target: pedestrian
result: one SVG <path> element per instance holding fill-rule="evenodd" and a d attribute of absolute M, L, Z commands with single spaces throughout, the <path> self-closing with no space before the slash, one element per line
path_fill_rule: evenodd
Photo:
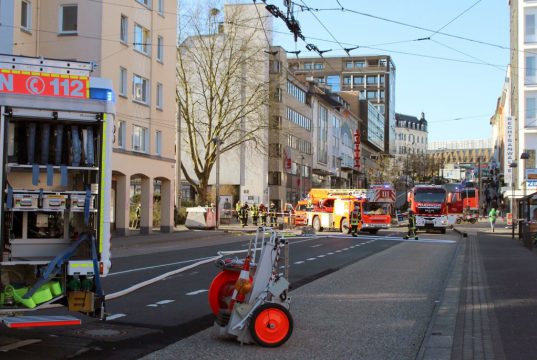
<path fill-rule="evenodd" d="M 277 225 L 277 209 L 275 204 L 271 202 L 269 210 L 270 226 L 272 227 L 276 227 Z"/>
<path fill-rule="evenodd" d="M 256 226 L 258 225 L 259 209 L 260 208 L 256 205 L 258 204 L 253 203 L 251 209 L 251 213 L 253 225 Z"/>
<path fill-rule="evenodd" d="M 410 208 L 408 211 L 408 229 L 407 236 L 404 237 L 404 239 L 408 239 L 413 236 L 415 240 L 418 240 L 418 238 L 416 230 L 416 218 L 414 213 Z"/>
<path fill-rule="evenodd" d="M 496 231 L 495 230 L 495 225 L 497 214 L 496 209 L 493 207 L 492 207 L 489 213 L 489 219 L 491 226 L 492 232 Z"/>
<path fill-rule="evenodd" d="M 246 202 L 241 206 L 240 213 L 241 223 L 242 227 L 243 227 L 247 226 L 248 220 L 248 214 L 249 208 L 247 203 Z"/>
<path fill-rule="evenodd" d="M 259 206 L 259 211 L 261 219 L 261 224 L 264 228 L 265 227 L 267 226 L 267 208 L 262 202 Z"/>
<path fill-rule="evenodd" d="M 357 237 L 358 232 L 361 222 L 362 219 L 360 210 L 358 204 L 355 204 L 353 210 L 350 215 L 350 227 L 348 231 L 349 234 L 352 234 L 353 237 Z"/>
<path fill-rule="evenodd" d="M 134 227 L 136 229 L 140 227 L 141 215 L 141 205 L 139 202 L 135 210 L 135 218 L 133 221 L 133 229 Z"/>
<path fill-rule="evenodd" d="M 240 200 L 236 202 L 235 208 L 237 220 L 238 223 L 240 220 L 240 212 L 242 204 L 241 204 Z"/>

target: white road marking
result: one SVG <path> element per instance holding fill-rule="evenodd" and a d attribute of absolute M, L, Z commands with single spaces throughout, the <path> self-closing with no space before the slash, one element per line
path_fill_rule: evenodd
<path fill-rule="evenodd" d="M 313 248 L 319 247 L 323 245 L 320 244 L 315 245 L 311 246 Z"/>
<path fill-rule="evenodd" d="M 0 347 L 0 352 L 7 352 L 26 346 L 43 341 L 39 339 L 26 339 L 28 340 L 23 340 L 10 344 Z"/>
<path fill-rule="evenodd" d="M 315 258 L 310 258 L 306 259 L 308 261 L 312 261 L 317 259 Z"/>
<path fill-rule="evenodd" d="M 303 261 L 296 261 L 298 262 L 293 263 L 297 265 L 302 264 L 305 262 Z"/>
<path fill-rule="evenodd" d="M 163 300 L 155 303 L 158 305 L 162 305 L 170 303 L 175 302 L 175 300 Z"/>
<path fill-rule="evenodd" d="M 117 272 L 113 273 L 107 275 L 107 277 L 124 274 L 134 272 L 153 269 L 170 266 L 188 263 L 201 261 L 212 258 L 212 255 L 211 257 L 207 257 L 195 259 L 187 260 L 171 263 L 152 266 L 127 270 Z"/>
<path fill-rule="evenodd" d="M 128 315 L 121 313 L 117 313 L 119 314 L 116 314 L 109 316 L 106 317 L 106 321 L 109 321 L 117 319 L 123 317 L 127 316 Z"/>
<path fill-rule="evenodd" d="M 343 251 L 340 250 L 336 250 L 335 253 L 339 253 Z"/>
<path fill-rule="evenodd" d="M 199 290 L 194 291 L 187 293 L 185 294 L 189 296 L 195 295 L 209 291 L 206 289 L 201 289 Z"/>
<path fill-rule="evenodd" d="M 327 255 L 319 255 L 316 257 L 321 258 L 322 258 L 326 256 Z"/>
<path fill-rule="evenodd" d="M 348 246 L 347 248 L 341 249 L 344 251 L 345 251 L 349 250 Z"/>
<path fill-rule="evenodd" d="M 146 307 L 158 307 L 158 305 L 156 304 L 150 304 L 146 305 Z"/>
<path fill-rule="evenodd" d="M 330 252 L 325 255 L 334 255 L 334 253 L 332 252 Z"/>

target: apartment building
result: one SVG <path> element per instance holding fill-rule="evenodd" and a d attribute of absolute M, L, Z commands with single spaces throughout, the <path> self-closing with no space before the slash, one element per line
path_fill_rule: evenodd
<path fill-rule="evenodd" d="M 269 173 L 268 179 L 270 198 L 279 207 L 285 203 L 295 204 L 297 200 L 304 197 L 308 193 L 312 186 L 313 144 L 314 125 L 311 94 L 309 94 L 307 85 L 302 83 L 289 71 L 286 53 L 283 48 L 274 46 L 270 51 L 272 55 L 269 65 L 270 79 L 270 93 L 273 94 L 269 109 L 270 124 L 269 129 Z"/>
<path fill-rule="evenodd" d="M 514 188 L 519 189 L 517 197 L 522 194 L 522 185 L 525 181 L 525 169 L 536 169 L 535 156 L 537 145 L 537 2 L 526 0 L 510 0 L 510 47 L 517 51 L 511 51 L 510 74 L 505 78 L 511 80 L 508 84 L 508 101 L 505 105 L 503 120 L 504 135 L 503 146 L 504 151 L 501 171 L 504 172 L 506 184 L 514 183 Z M 526 188 L 529 194 L 537 189 L 537 182 L 528 182 Z M 509 166 L 516 162 L 518 166 L 514 169 Z M 522 153 L 526 154 L 527 160 L 521 159 Z M 513 179 L 511 179 L 511 170 L 515 170 L 513 174 Z M 508 197 L 512 191 L 506 191 Z"/>
<path fill-rule="evenodd" d="M 396 69 L 391 56 L 359 56 L 341 57 L 307 58 L 290 59 L 289 64 L 296 76 L 305 78 L 327 86 L 334 92 L 348 92 L 359 95 L 359 99 L 367 100 L 373 104 L 384 117 L 385 121 L 384 128 L 384 153 L 395 155 L 395 79 Z"/>
<path fill-rule="evenodd" d="M 141 210 L 140 229 L 142 233 L 150 233 L 154 225 L 153 216 L 155 206 L 160 206 L 160 227 L 163 232 L 173 231 L 173 215 L 176 166 L 175 151 L 176 126 L 175 75 L 176 57 L 177 17 L 177 0 L 117 0 L 113 1 L 55 0 L 14 0 L 0 2 L 0 53 L 95 62 L 97 66 L 92 76 L 112 79 L 115 88 L 116 102 L 115 137 L 112 160 L 113 172 L 112 226 L 117 235 L 128 235 L 131 223 L 130 208 L 137 205 L 131 203 L 134 187 L 139 191 Z M 154 196 L 160 194 L 160 200 L 154 203 Z"/>

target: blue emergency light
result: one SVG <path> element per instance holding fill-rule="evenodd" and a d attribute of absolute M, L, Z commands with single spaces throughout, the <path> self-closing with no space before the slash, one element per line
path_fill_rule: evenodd
<path fill-rule="evenodd" d="M 97 88 L 90 88 L 90 99 L 97 100 L 101 100 L 111 102 L 115 102 L 115 98 L 114 93 L 111 89 Z"/>
<path fill-rule="evenodd" d="M 90 80 L 89 98 L 95 100 L 99 100 L 111 102 L 115 102 L 115 95 L 113 91 L 113 85 L 111 80 L 103 78 L 91 77 Z"/>

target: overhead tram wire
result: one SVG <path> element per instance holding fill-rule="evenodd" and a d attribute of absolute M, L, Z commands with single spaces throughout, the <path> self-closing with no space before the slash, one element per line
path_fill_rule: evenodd
<path fill-rule="evenodd" d="M 487 65 L 499 70 L 500 71 L 504 73 L 505 73 L 507 67 L 503 68 L 501 67 L 490 63 L 466 53 L 459 50 L 448 45 L 442 43 L 433 39 L 431 39 L 431 41 L 439 45 L 461 54 L 468 57 L 478 61 L 485 65 Z"/>
<path fill-rule="evenodd" d="M 524 53 L 537 54 L 533 52 L 519 49 L 497 44 L 492 43 L 463 36 L 451 34 L 420 26 L 411 24 L 396 20 L 390 19 L 375 15 L 347 8 L 314 8 L 308 7 L 294 2 L 292 3 L 296 5 L 302 9 L 302 11 L 316 12 L 327 11 L 337 11 L 353 13 L 359 15 L 407 27 L 425 31 L 461 40 L 475 43 L 492 47 L 499 48 L 504 50 L 515 51 Z"/>
<path fill-rule="evenodd" d="M 466 8 L 466 9 L 451 20 L 443 26 L 434 32 L 430 35 L 429 34 L 429 38 L 431 38 L 445 28 L 455 21 L 470 10 L 483 0 L 477 0 L 477 1 L 473 3 L 470 7 Z"/>
<path fill-rule="evenodd" d="M 480 62 L 476 62 L 444 57 L 430 55 L 424 54 L 400 51 L 390 49 L 386 49 L 375 47 L 382 45 L 387 45 L 391 44 L 391 43 L 387 43 L 367 45 L 359 45 L 348 43 L 342 42 L 342 44 L 347 45 L 354 45 L 358 48 L 364 48 L 384 52 L 389 54 L 393 53 L 417 57 L 422 58 L 426 58 L 444 61 L 464 63 L 467 64 L 478 65 L 491 67 Z M 307 39 L 315 40 L 330 43 L 336 43 L 332 40 L 313 37 L 307 37 Z M 407 40 L 402 41 L 394 42 L 393 43 L 401 43 L 414 42 L 418 41 L 429 40 L 426 38 L 421 38 L 417 39 Z M 294 35 L 287 32 L 275 30 L 266 30 L 268 31 L 289 36 L 293 36 Z M 243 25 L 237 24 L 235 25 L 249 28 L 253 28 L 248 25 Z M 501 64 L 491 64 L 499 67 L 506 66 Z M 526 69 L 522 67 L 511 67 L 514 69 Z M 236 24 L 232 22 L 228 23 Z"/>

